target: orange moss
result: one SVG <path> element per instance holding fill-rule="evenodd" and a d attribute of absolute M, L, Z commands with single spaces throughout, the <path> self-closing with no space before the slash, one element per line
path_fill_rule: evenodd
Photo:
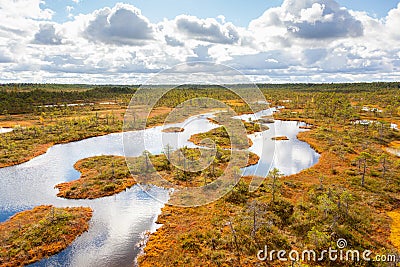
<path fill-rule="evenodd" d="M 219 122 L 213 118 L 208 118 L 206 119 L 212 123 L 219 125 Z"/>
<path fill-rule="evenodd" d="M 393 212 L 388 212 L 388 216 L 392 219 L 391 227 L 390 240 L 393 245 L 400 251 L 400 211 L 391 211 Z"/>
<path fill-rule="evenodd" d="M 400 149 L 400 141 L 394 141 L 390 143 L 389 146 L 389 147 L 397 149 Z"/>
<path fill-rule="evenodd" d="M 247 255 L 240 255 L 240 265 L 235 254 L 232 249 L 221 248 L 211 251 L 209 244 L 198 236 L 210 236 L 208 243 L 217 233 L 220 239 L 232 238 L 229 227 L 218 225 L 222 221 L 228 221 L 235 217 L 243 208 L 232 205 L 222 200 L 205 206 L 188 209 L 166 206 L 158 222 L 164 224 L 155 234 L 151 235 L 143 254 L 139 259 L 140 266 L 171 266 L 175 265 L 196 266 L 254 266 L 261 263 L 255 257 Z M 346 172 L 354 170 L 352 163 L 357 155 L 349 153 L 342 158 L 337 154 L 330 151 L 331 145 L 328 140 L 321 140 L 316 137 L 317 126 L 313 126 L 311 131 L 302 132 L 297 135 L 298 139 L 306 142 L 321 155 L 316 165 L 297 174 L 284 177 L 280 179 L 283 184 L 282 196 L 294 204 L 307 201 L 307 191 L 319 185 L 322 177 L 324 186 L 334 185 L 341 188 L 349 188 L 349 177 Z M 368 240 L 373 243 L 386 244 L 389 236 L 389 230 L 386 226 L 387 222 L 378 220 L 371 223 Z M 399 249 L 400 243 L 400 213 L 396 213 L 396 219 L 392 225 L 392 243 Z M 265 193 L 259 190 L 252 194 L 254 198 L 265 198 Z M 363 191 L 358 188 L 351 188 L 356 192 L 371 201 Z M 364 235 L 356 231 L 353 235 L 360 240 L 366 239 Z M 313 119 L 300 119 L 309 124 L 318 125 Z M 332 124 L 334 131 L 343 131 L 343 129 Z M 378 149 L 377 144 L 371 144 L 371 149 Z M 297 117 L 284 120 L 299 120 Z M 386 212 L 383 210 L 375 209 L 379 212 Z M 276 261 L 273 266 L 279 266 Z M 185 247 L 185 244 L 193 244 Z"/>
<path fill-rule="evenodd" d="M 195 134 L 190 137 L 189 141 L 192 142 L 197 145 L 203 146 L 206 144 L 202 144 L 202 141 L 206 139 L 210 139 L 214 141 L 216 145 L 224 149 L 231 149 L 232 147 L 232 141 L 228 133 L 223 126 L 216 128 L 204 133 Z M 238 139 L 237 137 L 237 142 L 234 146 L 238 149 L 246 149 L 252 146 L 253 144 L 252 140 L 250 138 L 243 138 L 239 137 Z"/>
<path fill-rule="evenodd" d="M 8 220 L 0 224 L 0 266 L 8 267 L 25 265 L 30 264 L 55 254 L 66 248 L 70 244 L 80 235 L 87 230 L 89 226 L 88 222 L 92 216 L 92 209 L 82 207 L 72 208 L 57 208 L 50 206 L 38 206 L 31 210 L 21 212 L 13 216 Z"/>
<path fill-rule="evenodd" d="M 277 141 L 283 141 L 288 140 L 290 139 L 286 136 L 276 136 L 278 137 L 273 137 L 270 139 Z"/>
<path fill-rule="evenodd" d="M 183 132 L 184 130 L 184 128 L 176 127 L 171 127 L 169 128 L 163 129 L 162 132 L 169 133 L 176 133 Z"/>
<path fill-rule="evenodd" d="M 60 190 L 56 196 L 71 199 L 93 199 L 113 195 L 123 191 L 127 188 L 132 187 L 136 182 L 129 171 L 124 157 L 114 156 L 101 156 L 79 160 L 74 166 L 77 170 L 81 172 L 81 176 L 78 180 L 62 183 L 54 186 Z"/>
<path fill-rule="evenodd" d="M 243 106 L 247 104 L 242 100 L 227 100 L 224 102 L 230 106 Z"/>
<path fill-rule="evenodd" d="M 313 126 L 299 126 L 300 129 L 309 129 L 307 130 L 313 129 Z"/>
<path fill-rule="evenodd" d="M 218 159 L 215 165 L 211 165 L 207 167 L 201 171 L 197 172 L 187 172 L 187 178 L 182 180 L 183 173 L 179 172 L 177 168 L 176 166 L 170 165 L 169 168 L 165 168 L 164 162 L 168 161 L 167 160 L 165 155 L 159 155 L 151 156 L 150 159 L 153 165 L 157 171 L 157 174 L 162 176 L 164 180 L 168 181 L 178 186 L 187 187 L 198 187 L 203 186 L 207 183 L 214 181 L 218 176 L 211 175 L 211 169 L 214 169 L 215 174 L 216 173 L 228 172 L 231 171 L 227 169 L 229 162 L 232 158 L 231 157 L 230 151 L 221 151 L 228 160 L 229 161 L 219 161 Z M 239 151 L 233 156 L 237 159 L 240 158 L 244 159 L 247 155 L 247 162 L 242 166 L 237 167 L 246 167 L 257 164 L 259 160 L 259 156 L 253 153 L 244 151 Z M 176 152 L 171 154 L 171 159 L 176 163 L 177 157 Z M 188 149 L 186 151 L 199 152 L 199 149 Z M 148 182 L 150 185 L 155 183 L 150 180 Z M 156 184 L 159 186 L 164 186 L 161 184 Z M 198 158 L 194 158 L 194 160 L 199 160 Z M 177 175 L 177 171 L 179 174 L 179 178 Z"/>
<path fill-rule="evenodd" d="M 143 267 L 160 266 L 171 266 L 182 265 L 183 262 L 187 262 L 187 266 L 212 266 L 213 262 L 205 257 L 199 257 L 198 254 L 202 249 L 202 245 L 199 247 L 190 248 L 190 246 L 182 246 L 182 241 L 186 240 L 190 245 L 190 238 L 196 239 L 191 233 L 201 232 L 205 233 L 213 231 L 213 225 L 203 222 L 212 220 L 214 212 L 219 214 L 223 213 L 225 216 L 229 216 L 229 210 L 225 209 L 219 210 L 215 203 L 205 206 L 190 208 L 183 208 L 167 206 L 163 208 L 162 216 L 160 215 L 157 222 L 164 225 L 151 235 L 142 255 L 138 259 L 139 266 Z M 233 254 L 227 257 L 235 258 Z M 227 228 L 222 231 L 229 231 Z"/>
<path fill-rule="evenodd" d="M 152 111 L 150 113 L 149 118 L 152 118 L 157 116 L 169 114 L 172 110 L 172 108 L 166 107 L 159 107 L 152 109 Z"/>
<path fill-rule="evenodd" d="M 2 168 L 16 165 L 21 164 L 30 160 L 47 152 L 47 151 L 50 147 L 54 145 L 54 143 L 50 143 L 46 144 L 37 144 L 32 152 L 29 156 L 18 160 L 19 161 L 14 162 L 0 163 L 0 168 Z"/>
<path fill-rule="evenodd" d="M 157 222 L 164 225 L 151 235 L 144 249 L 143 254 L 138 257 L 138 263 L 140 267 L 165 266 L 246 266 L 250 267 L 255 266 L 261 262 L 256 258 L 256 254 L 252 257 L 242 255 L 238 256 L 234 251 L 224 249 L 220 253 L 218 249 L 212 250 L 208 248 L 212 246 L 212 240 L 218 236 L 221 239 L 233 241 L 232 233 L 230 227 L 226 224 L 221 224 L 221 221 L 216 222 L 216 217 L 225 221 L 231 221 L 233 216 L 242 211 L 243 207 L 230 204 L 225 202 L 224 198 L 204 206 L 188 208 L 177 207 L 173 206 L 166 206 L 162 209 L 162 213 L 158 218 Z M 247 184 L 251 181 L 252 177 L 242 177 Z M 238 257 L 240 261 L 238 265 Z"/>

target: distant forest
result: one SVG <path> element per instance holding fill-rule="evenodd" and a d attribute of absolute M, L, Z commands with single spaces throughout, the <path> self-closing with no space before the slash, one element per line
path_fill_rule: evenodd
<path fill-rule="evenodd" d="M 128 103 L 131 96 L 136 92 L 140 85 L 129 86 L 107 85 L 77 85 L 55 84 L 0 84 L 0 114 L 16 114 L 38 112 L 46 105 L 62 105 L 74 103 L 79 103 L 103 100 L 124 99 L 124 104 Z M 353 93 L 372 92 L 376 94 L 380 91 L 394 90 L 395 91 L 400 90 L 400 83 L 391 83 L 377 82 L 375 83 L 306 84 L 256 84 L 266 96 L 281 95 L 289 95 L 290 91 L 303 92 L 323 92 L 340 93 L 344 94 L 349 93 Z M 184 101 L 196 97 L 208 97 L 221 100 L 236 99 L 237 97 L 222 86 L 214 85 L 188 85 L 177 86 L 176 89 L 168 93 L 169 97 L 165 98 L 158 104 L 171 107 L 177 104 L 177 100 Z M 226 87 L 244 89 L 254 87 L 254 85 L 239 84 L 237 85 L 226 85 Z M 162 88 L 163 85 L 145 86 L 151 88 Z"/>

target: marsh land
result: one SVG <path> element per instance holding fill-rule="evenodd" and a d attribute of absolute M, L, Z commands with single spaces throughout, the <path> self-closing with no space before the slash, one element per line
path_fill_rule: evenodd
<path fill-rule="evenodd" d="M 65 205 L 76 199 L 99 199 L 129 195 L 139 189 L 131 169 L 139 169 L 138 174 L 164 173 L 167 181 L 183 187 L 197 187 L 213 183 L 228 164 L 232 143 L 240 151 L 252 151 L 246 165 L 235 167 L 242 168 L 262 162 L 252 141 L 258 136 L 275 128 L 271 123 L 279 121 L 294 121 L 304 123 L 297 126 L 295 138 L 278 133 L 267 140 L 284 147 L 286 142 L 304 142 L 319 154 L 318 162 L 314 164 L 305 163 L 306 168 L 290 173 L 283 173 L 278 169 L 271 169 L 256 191 L 249 190 L 249 185 L 255 177 L 245 176 L 222 198 L 203 206 L 188 208 L 165 205 L 160 216 L 157 208 L 142 231 L 155 229 L 154 216 L 162 226 L 151 234 L 138 261 L 139 266 L 250 266 L 268 264 L 257 259 L 257 252 L 267 246 L 272 250 L 303 248 L 319 250 L 337 246 L 336 241 L 342 237 L 352 249 L 371 250 L 374 254 L 398 254 L 400 249 L 398 234 L 400 226 L 400 160 L 398 152 L 400 137 L 400 90 L 396 83 L 310 84 L 258 85 L 271 108 L 277 107 L 268 121 L 242 120 L 246 138 L 232 138 L 222 120 L 201 117 L 196 131 L 181 125 L 169 127 L 165 134 L 173 136 L 188 136 L 185 145 L 170 150 L 155 143 L 152 152 L 135 151 L 133 166 L 128 166 L 124 158 L 110 148 L 107 155 L 76 156 L 72 166 L 58 178 L 51 178 L 49 190 L 42 188 L 43 194 L 56 197 L 53 187 L 57 186 Z M 47 206 L 32 208 L 29 218 L 35 232 L 28 236 L 19 234 L 22 225 L 16 222 L 16 210 L 22 211 L 19 199 L 10 195 L 12 190 L 28 201 L 32 198 L 32 205 L 47 204 L 47 199 L 33 198 L 14 185 L 34 186 L 44 175 L 33 176 L 24 182 L 14 167 L 34 166 L 39 157 L 57 144 L 64 144 L 99 136 L 121 141 L 110 133 L 123 132 L 125 112 L 138 87 L 133 86 L 38 85 L 21 84 L 0 86 L 0 127 L 13 129 L 0 134 L 0 178 L 5 186 L 0 202 L 3 221 L 0 225 L 0 240 L 2 247 L 14 246 L 12 255 L 2 251 L 0 265 L 11 266 L 19 259 L 18 264 L 29 263 L 57 252 L 71 244 L 75 238 L 91 228 L 86 226 L 75 232 L 61 228 L 76 225 L 76 221 L 88 222 L 92 211 L 70 213 Z M 196 98 L 218 99 L 238 115 L 251 114 L 253 109 L 236 95 L 220 86 L 185 85 L 172 90 L 161 99 L 147 117 L 140 113 L 146 103 L 147 96 L 158 90 L 157 86 L 148 89 L 141 98 L 143 102 L 134 107 L 134 123 L 128 127 L 139 127 L 157 139 L 162 130 L 157 128 L 180 103 Z M 203 146 L 205 138 L 211 142 L 203 148 L 214 148 L 217 155 L 202 172 L 184 171 L 186 166 L 200 157 L 201 149 L 187 145 Z M 47 239 L 59 242 L 66 230 L 70 235 L 59 249 L 28 256 L 31 251 L 37 251 Z M 177 123 L 218 108 L 202 99 L 196 106 L 205 106 L 201 114 L 186 113 L 175 118 Z M 50 237 L 42 242 L 34 240 L 38 227 Z M 318 263 L 324 266 L 352 266 L 353 262 L 325 262 Z M 132 258 L 139 254 L 139 250 L 131 248 L 124 265 L 133 264 Z M 175 157 L 178 164 L 174 167 L 168 162 Z M 376 266 L 370 262 L 360 262 L 361 266 Z M 127 205 L 123 197 L 117 200 Z M 277 261 L 274 266 L 286 265 Z M 128 201 L 139 201 L 136 196 Z M 295 164 L 290 158 L 287 165 Z"/>

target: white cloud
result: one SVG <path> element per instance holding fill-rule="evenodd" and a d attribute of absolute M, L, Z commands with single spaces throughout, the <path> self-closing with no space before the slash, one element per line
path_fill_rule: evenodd
<path fill-rule="evenodd" d="M 325 4 L 313 3 L 312 7 L 304 9 L 301 10 L 300 15 L 300 22 L 305 21 L 309 23 L 315 24 L 318 21 L 331 21 L 333 18 L 332 14 L 330 14 L 324 15 L 323 13 L 325 9 Z"/>
<path fill-rule="evenodd" d="M 8 37 L 12 36 L 12 38 L 21 40 L 23 38 L 32 37 L 33 33 L 37 30 L 40 21 L 47 21 L 51 20 L 54 13 L 51 9 L 42 9 L 40 6 L 42 2 L 41 0 L 15 0 L 11 1 L 7 0 L 0 0 L 0 36 Z"/>
<path fill-rule="evenodd" d="M 67 5 L 66 7 L 67 17 L 71 19 L 72 17 L 73 19 L 73 15 L 74 16 L 72 12 L 74 9 L 74 7 L 72 6 Z"/>
<path fill-rule="evenodd" d="M 387 17 L 383 19 L 374 18 L 364 12 L 348 10 L 340 6 L 333 0 L 285 0 L 281 6 L 266 10 L 263 15 L 255 19 L 245 29 L 227 21 L 223 15 L 213 18 L 198 18 L 194 16 L 184 15 L 157 23 L 153 23 L 136 7 L 126 4 L 117 4 L 113 7 L 96 10 L 91 13 L 71 16 L 71 20 L 61 24 L 51 21 L 53 12 L 42 7 L 39 0 L 22 0 L 12 1 L 11 10 L 8 1 L 0 0 L 0 71 L 2 75 L 2 81 L 33 81 L 119 83 L 137 83 L 142 82 L 159 71 L 184 62 L 191 62 L 203 60 L 226 64 L 243 72 L 256 82 L 308 82 L 374 80 L 400 80 L 400 49 L 396 44 L 400 38 L 397 28 L 400 23 L 400 5 L 389 12 Z M 72 12 L 74 6 L 68 6 L 65 11 Z M 22 12 L 17 14 L 18 7 Z"/>
<path fill-rule="evenodd" d="M 84 32 L 84 36 L 91 41 L 124 45 L 135 45 L 142 44 L 143 41 L 153 39 L 153 33 L 154 31 L 151 24 L 147 18 L 142 15 L 140 10 L 130 5 L 118 3 L 113 9 L 106 8 L 93 12 L 93 18 L 89 22 Z"/>
<path fill-rule="evenodd" d="M 221 24 L 217 20 L 212 18 L 202 19 L 193 16 L 181 15 L 175 19 L 176 27 L 178 31 L 185 34 L 187 38 L 191 38 L 205 42 L 227 44 L 234 44 L 239 42 L 240 38 L 237 28 L 231 23 L 227 23 Z"/>
<path fill-rule="evenodd" d="M 43 0 L 15 0 L 11 1 L 7 0 L 0 0 L 0 14 L 9 18 L 16 17 L 21 17 L 35 19 L 50 20 L 55 12 L 49 9 L 41 9 L 40 6 Z"/>
<path fill-rule="evenodd" d="M 303 51 L 304 59 L 307 64 L 311 65 L 320 61 L 326 58 L 327 54 L 328 54 L 326 49 L 324 48 L 317 48 L 313 49 L 304 49 Z"/>
<path fill-rule="evenodd" d="M 360 21 L 351 15 L 348 10 L 339 6 L 334 0 L 285 0 L 281 7 L 273 8 L 268 10 L 259 18 L 250 23 L 250 27 L 253 31 L 271 33 L 275 35 L 286 35 L 291 38 L 320 39 L 330 38 L 353 37 L 361 36 L 363 33 L 363 27 Z"/>
<path fill-rule="evenodd" d="M 225 24 L 226 22 L 226 17 L 223 15 L 219 15 L 218 14 L 217 19 L 219 19 L 222 24 Z"/>
<path fill-rule="evenodd" d="M 391 10 L 388 14 L 388 15 L 386 19 L 386 25 L 389 32 L 390 36 L 396 39 L 400 39 L 400 29 L 399 31 L 400 23 L 400 2 L 397 7 L 397 8 Z"/>
<path fill-rule="evenodd" d="M 174 37 L 173 37 L 166 35 L 165 36 L 165 40 L 168 45 L 173 46 L 184 46 L 184 42 L 180 41 Z"/>
<path fill-rule="evenodd" d="M 209 46 L 205 46 L 201 45 L 192 50 L 195 54 L 196 55 L 192 57 L 188 57 L 187 61 L 189 62 L 198 61 L 211 61 L 211 58 L 209 54 Z"/>
<path fill-rule="evenodd" d="M 0 64 L 3 63 L 11 63 L 13 61 L 11 53 L 7 50 L 8 49 L 4 47 L 0 47 Z"/>
<path fill-rule="evenodd" d="M 41 24 L 40 27 L 39 31 L 35 34 L 34 39 L 34 43 L 38 44 L 49 45 L 57 45 L 61 44 L 62 39 L 60 35 L 56 33 L 56 30 L 53 24 Z"/>

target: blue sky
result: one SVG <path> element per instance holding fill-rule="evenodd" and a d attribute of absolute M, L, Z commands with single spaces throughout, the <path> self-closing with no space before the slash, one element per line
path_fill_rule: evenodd
<path fill-rule="evenodd" d="M 400 81 L 400 5 L 400 1 L 387 0 L 383 1 L 359 0 L 256 0 L 248 1 L 230 0 L 152 0 L 119 1 L 111 0 L 0 0 L 0 83 L 17 82 L 96 83 L 110 83 L 123 84 L 142 83 L 160 72 L 184 64 L 188 66 L 174 69 L 177 73 L 174 78 L 184 81 L 188 71 L 192 71 L 196 61 L 205 61 L 237 69 L 252 81 L 277 83 L 296 82 L 346 82 L 369 81 Z M 222 78 L 229 82 L 242 82 L 241 78 L 234 77 L 225 72 Z M 210 68 L 208 73 L 218 73 L 218 68 Z"/>

